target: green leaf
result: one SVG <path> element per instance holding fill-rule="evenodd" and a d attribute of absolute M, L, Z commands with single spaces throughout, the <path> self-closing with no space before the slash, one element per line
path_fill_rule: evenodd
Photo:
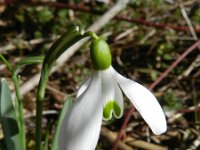
<path fill-rule="evenodd" d="M 70 47 L 77 42 L 83 38 L 84 38 L 83 33 L 84 35 L 83 30 L 82 30 L 77 26 L 73 26 L 66 32 L 56 41 L 54 43 L 50 48 L 47 53 L 45 57 L 43 65 L 43 70 L 45 67 L 48 71 L 49 70 L 61 54 L 67 50 Z"/>
<path fill-rule="evenodd" d="M 0 60 L 2 60 L 6 65 L 10 72 L 11 70 L 12 72 L 12 66 L 11 65 L 4 56 L 0 53 Z"/>
<path fill-rule="evenodd" d="M 42 63 L 44 59 L 44 56 L 33 56 L 31 57 L 27 57 L 18 62 L 17 65 L 20 65 L 18 66 L 23 65 L 27 65 L 39 63 Z"/>
<path fill-rule="evenodd" d="M 18 124 L 17 122 L 16 113 L 13 104 L 10 91 L 8 85 L 7 81 L 5 79 L 1 79 L 0 84 L 0 118 L 2 126 L 4 137 L 3 141 L 5 146 L 5 149 L 8 150 L 21 150 L 23 149 L 21 143 L 22 143 L 21 141 Z"/>
<path fill-rule="evenodd" d="M 45 91 L 46 83 L 48 79 L 49 74 L 53 65 L 58 58 L 70 47 L 77 42 L 85 37 L 84 34 L 83 30 L 82 30 L 77 26 L 73 26 L 58 39 L 57 39 L 47 52 L 45 56 L 42 68 L 38 91 L 37 96 L 37 101 L 43 101 L 43 99 Z M 38 130 L 37 132 L 39 132 Z"/>
<path fill-rule="evenodd" d="M 15 66 L 13 70 L 13 74 L 16 75 L 17 75 L 17 71 L 22 65 L 26 65 L 37 64 L 43 63 L 44 57 L 45 56 L 33 56 L 31 57 L 27 57 L 18 62 Z"/>
<path fill-rule="evenodd" d="M 42 118 L 43 104 L 45 92 L 45 89 L 49 74 L 53 65 L 55 62 L 59 57 L 64 52 L 70 47 L 74 44 L 80 40 L 85 37 L 84 34 L 84 32 L 77 26 L 74 27 L 70 29 L 65 33 L 57 40 L 55 42 L 50 48 L 46 55 L 45 56 L 42 68 L 41 75 L 38 88 L 36 104 L 36 112 L 37 110 L 36 119 L 36 149 L 38 150 L 42 149 L 40 148 L 42 135 L 41 134 Z"/>
<path fill-rule="evenodd" d="M 65 102 L 63 108 L 59 117 L 59 118 L 56 129 L 55 134 L 53 139 L 53 143 L 51 149 L 52 150 L 58 150 L 58 136 L 61 125 L 64 118 L 64 117 L 68 111 L 69 111 L 73 104 L 72 99 L 70 96 Z"/>

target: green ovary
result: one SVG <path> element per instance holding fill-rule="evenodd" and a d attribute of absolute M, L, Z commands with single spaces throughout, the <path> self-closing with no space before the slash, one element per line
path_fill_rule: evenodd
<path fill-rule="evenodd" d="M 115 101 L 112 100 L 108 102 L 104 107 L 103 111 L 103 115 L 104 119 L 108 120 L 112 118 L 111 117 L 112 113 L 111 114 L 112 110 L 113 110 L 113 111 L 116 116 L 116 117 L 120 117 L 121 113 L 121 110 L 119 106 Z"/>
<path fill-rule="evenodd" d="M 111 56 L 110 49 L 107 43 L 103 39 L 97 38 L 99 39 L 93 39 L 90 49 L 90 53 L 92 62 L 93 65 L 96 70 L 105 70 L 110 67 L 112 59 Z"/>

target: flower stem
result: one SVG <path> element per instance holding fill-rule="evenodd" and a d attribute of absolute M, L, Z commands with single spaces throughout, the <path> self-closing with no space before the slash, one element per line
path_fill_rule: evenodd
<path fill-rule="evenodd" d="M 96 34 L 95 32 L 89 31 L 84 33 L 84 37 L 90 36 L 92 39 L 99 39 L 99 38 Z"/>
<path fill-rule="evenodd" d="M 49 71 L 50 70 L 46 67 L 42 67 L 45 68 L 42 71 L 40 80 L 37 93 L 36 106 L 36 132 L 35 139 L 36 143 L 35 150 L 39 150 L 41 149 L 41 145 L 42 131 L 42 117 L 43 105 L 45 90 L 46 85 L 48 77 Z"/>
<path fill-rule="evenodd" d="M 36 104 L 36 129 L 35 134 L 36 132 L 35 139 L 36 143 L 35 150 L 41 150 L 42 128 L 42 118 L 43 104 L 45 92 L 45 89 L 49 74 L 53 65 L 58 58 L 70 47 L 77 42 L 83 38 L 84 38 L 83 34 L 84 34 L 83 30 L 81 29 L 77 26 L 73 26 L 59 38 L 58 38 L 50 48 L 45 56 L 43 63 L 41 75 L 37 93 Z"/>
<path fill-rule="evenodd" d="M 11 65 L 1 53 L 0 55 L 0 59 L 4 62 L 11 73 L 12 75 L 12 79 L 15 87 L 16 95 L 16 105 L 15 110 L 16 108 L 16 114 L 18 119 L 17 120 L 20 133 L 21 141 L 22 146 L 23 150 L 26 150 L 26 142 L 25 125 L 24 120 L 23 107 L 22 98 L 20 94 L 19 87 L 19 82 L 16 74 L 13 69 Z"/>
<path fill-rule="evenodd" d="M 20 131 L 22 143 L 23 150 L 26 150 L 26 138 L 25 125 L 24 118 L 23 107 L 22 98 L 20 94 L 19 87 L 19 82 L 17 76 L 13 75 L 12 78 L 15 88 L 16 94 L 16 105 L 17 109 L 16 107 L 18 114 L 17 112 L 18 116 L 18 119 Z"/>
<path fill-rule="evenodd" d="M 10 72 L 11 71 L 12 73 L 12 66 L 10 64 L 2 54 L 0 54 L 0 58 L 6 65 Z"/>

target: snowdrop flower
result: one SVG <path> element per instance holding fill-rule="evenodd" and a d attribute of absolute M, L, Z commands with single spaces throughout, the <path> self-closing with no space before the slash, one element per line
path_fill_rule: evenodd
<path fill-rule="evenodd" d="M 161 134 L 166 131 L 166 120 L 163 112 L 161 107 L 151 92 L 147 89 L 141 85 L 134 81 L 126 78 L 119 74 L 111 65 L 111 56 L 109 47 L 105 41 L 99 38 L 93 40 L 91 47 L 91 57 L 93 65 L 96 70 L 90 78 L 83 83 L 78 91 L 76 100 L 73 106 L 70 111 L 66 114 L 61 127 L 58 140 L 59 150 L 95 150 L 99 137 L 102 119 L 107 120 L 111 119 L 112 114 L 117 118 L 121 117 L 123 113 L 123 98 L 122 91 L 128 98 L 139 112 L 151 129 L 153 133 L 157 135 Z"/>

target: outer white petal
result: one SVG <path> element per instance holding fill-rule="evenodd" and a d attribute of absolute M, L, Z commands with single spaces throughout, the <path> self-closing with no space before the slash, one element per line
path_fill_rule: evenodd
<path fill-rule="evenodd" d="M 104 113 L 103 118 L 104 120 L 108 120 L 111 119 L 112 115 L 113 112 L 116 118 L 120 118 L 122 116 L 123 112 L 123 98 L 121 90 L 118 85 L 114 78 L 113 77 L 111 71 L 110 73 L 110 69 L 106 69 L 108 70 L 101 71 L 102 81 L 102 92 L 103 104 L 104 110 L 103 115 Z M 105 116 L 109 116 L 110 117 L 105 117 Z M 108 115 L 105 115 L 106 114 Z"/>
<path fill-rule="evenodd" d="M 88 87 L 91 80 L 91 78 L 89 78 L 83 82 L 78 90 L 76 97 L 77 99 L 81 94 L 85 93 L 84 92 L 87 88 Z"/>
<path fill-rule="evenodd" d="M 130 99 L 133 104 L 150 127 L 154 134 L 158 135 L 164 133 L 166 130 L 167 129 L 166 120 L 162 109 L 158 102 L 152 93 L 147 89 L 141 85 L 129 79 L 125 78 L 118 73 L 112 68 L 112 71 L 115 78 L 119 84 L 126 96 Z"/>
<path fill-rule="evenodd" d="M 70 111 L 67 113 L 63 121 L 61 128 L 59 132 L 59 136 L 58 140 L 59 150 L 94 150 L 97 144 L 99 136 L 101 124 L 102 122 L 102 107 L 101 94 L 100 79 L 99 75 L 95 74 L 92 78 L 90 83 L 88 87 L 85 91 L 77 100 Z"/>

